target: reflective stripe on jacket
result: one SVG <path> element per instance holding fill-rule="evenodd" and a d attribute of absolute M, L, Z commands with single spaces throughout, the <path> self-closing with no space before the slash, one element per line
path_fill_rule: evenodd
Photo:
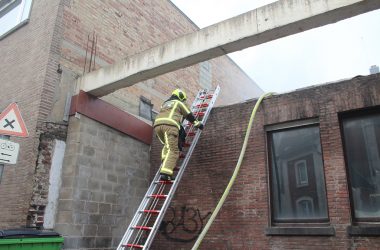
<path fill-rule="evenodd" d="M 194 122 L 194 119 L 192 114 L 189 108 L 182 102 L 176 99 L 169 99 L 168 101 L 164 102 L 159 113 L 156 118 L 154 123 L 154 127 L 158 125 L 162 125 L 162 124 L 175 126 L 179 129 L 180 129 L 180 125 L 182 121 L 183 117 L 190 117 L 192 118 L 188 119 L 190 122 Z"/>

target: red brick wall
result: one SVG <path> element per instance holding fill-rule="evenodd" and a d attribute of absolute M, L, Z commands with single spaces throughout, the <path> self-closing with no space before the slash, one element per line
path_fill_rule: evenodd
<path fill-rule="evenodd" d="M 380 241 L 379 237 L 348 237 L 346 228 L 351 225 L 349 199 L 346 174 L 338 116 L 338 112 L 358 109 L 380 105 L 380 74 L 363 77 L 359 77 L 345 81 L 297 91 L 265 99 L 257 114 L 245 156 L 237 179 L 224 205 L 205 238 L 200 249 L 380 249 Z M 314 117 L 319 117 L 321 140 L 330 223 L 335 229 L 335 236 L 268 236 L 264 233 L 269 224 L 269 189 L 266 138 L 263 126 Z M 154 249 L 190 249 L 196 240 L 189 240 L 196 235 L 206 223 L 208 218 L 201 220 L 208 212 L 212 212 L 220 198 L 234 170 L 242 145 L 247 125 L 254 102 L 248 102 L 214 109 L 184 175 L 172 204 L 172 209 L 163 220 L 167 223 L 166 234 L 161 231 L 153 244 Z M 158 167 L 161 146 L 156 140 L 152 147 L 152 163 Z M 187 212 L 181 214 L 182 206 L 188 208 Z M 173 216 L 172 210 L 178 212 Z"/>

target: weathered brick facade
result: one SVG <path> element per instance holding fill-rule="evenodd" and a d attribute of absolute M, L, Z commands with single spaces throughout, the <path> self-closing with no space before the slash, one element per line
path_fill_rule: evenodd
<path fill-rule="evenodd" d="M 52 160 L 54 152 L 55 140 L 65 141 L 67 134 L 67 125 L 61 125 L 53 123 L 44 123 L 42 130 L 43 132 L 40 136 L 40 143 L 39 143 L 37 163 L 34 175 L 33 192 L 28 213 L 27 222 L 27 226 L 32 227 L 42 228 L 44 221 L 44 212 L 48 201 L 49 185 L 50 169 L 52 165 Z"/>
<path fill-rule="evenodd" d="M 5 228 L 25 225 L 32 195 L 35 169 L 38 153 L 40 130 L 48 116 L 52 103 L 54 89 L 58 76 L 54 63 L 53 51 L 57 48 L 56 23 L 58 17 L 59 1 L 34 1 L 29 23 L 2 39 L 0 43 L 0 59 L 1 65 L 0 74 L 2 91 L 0 91 L 0 109 L 3 110 L 10 102 L 17 102 L 29 132 L 29 138 L 13 138 L 10 140 L 20 143 L 20 153 L 17 165 L 5 165 L 0 188 L 0 210 L 4 212 L 0 213 L 0 227 Z"/>
<path fill-rule="evenodd" d="M 137 205 L 148 183 L 149 159 L 149 145 L 143 143 L 84 116 L 79 120 L 73 117 L 67 118 L 71 95 L 77 94 L 76 78 L 86 72 L 85 67 L 92 63 L 91 70 L 110 65 L 120 59 L 199 29 L 169 1 L 148 1 L 142 0 L 124 1 L 34 0 L 32 6 L 30 18 L 28 23 L 3 38 L 0 43 L 1 80 L 0 109 L 4 109 L 11 102 L 18 103 L 29 132 L 29 138 L 10 138 L 21 145 L 17 166 L 6 165 L 0 185 L 0 229 L 28 226 L 42 227 L 49 194 L 49 185 L 59 183 L 49 183 L 49 179 L 53 150 L 58 140 L 64 144 L 66 149 L 62 170 L 62 186 L 56 212 L 56 220 L 49 218 L 49 225 L 55 225 L 56 230 L 66 236 L 65 248 L 104 248 L 115 246 Z M 141 95 L 151 101 L 157 111 L 162 101 L 167 98 L 174 88 L 181 87 L 188 91 L 189 100 L 200 89 L 201 65 L 196 65 L 134 85 L 101 98 L 121 109 L 138 116 Z M 225 55 L 210 61 L 211 86 L 222 85 L 223 90 L 219 103 L 224 104 L 237 102 L 255 96 L 261 92 L 257 85 Z M 106 143 L 119 150 L 118 156 L 112 155 L 108 148 L 101 147 Z M 132 152 L 127 158 L 120 156 L 123 150 Z M 98 135 L 105 136 L 104 141 L 96 141 L 93 137 Z M 114 160 L 117 166 L 106 165 Z M 118 197 L 123 192 L 128 193 L 125 197 Z M 141 156 L 139 161 L 132 154 Z M 134 186 L 141 187 L 135 191 Z M 124 171 L 122 176 L 118 171 Z"/>
<path fill-rule="evenodd" d="M 347 229 L 352 225 L 348 188 L 348 182 L 342 145 L 342 139 L 338 115 L 342 112 L 367 108 L 380 108 L 380 75 L 377 74 L 301 90 L 275 96 L 265 99 L 257 114 L 251 133 L 246 153 L 237 179 L 224 205 L 205 238 L 200 249 L 380 249 L 380 241 L 379 237 L 349 236 Z M 327 196 L 329 222 L 318 226 L 336 232 L 329 236 L 318 236 L 304 235 L 300 236 L 282 235 L 266 235 L 266 231 L 277 226 L 271 226 L 270 213 L 269 169 L 267 141 L 265 129 L 268 125 L 279 124 L 291 121 L 303 120 L 310 118 L 318 118 L 323 156 L 323 166 Z M 153 244 L 153 249 L 191 249 L 197 235 L 205 225 L 228 183 L 237 162 L 243 142 L 250 114 L 256 101 L 249 102 L 213 109 L 211 114 L 168 212 L 164 219 L 164 226 Z M 152 166 L 158 166 L 161 146 L 156 140 L 152 147 Z M 380 225 L 372 222 L 372 229 L 378 230 Z M 298 225 L 288 225 L 288 228 L 296 227 Z M 307 224 L 298 227 L 308 228 Z M 278 227 L 287 228 L 283 225 Z"/>
<path fill-rule="evenodd" d="M 75 78 L 83 74 L 85 65 L 89 65 L 92 53 L 95 63 L 94 69 L 112 64 L 120 59 L 196 30 L 196 26 L 168 1 L 104 1 L 34 0 L 29 23 L 2 39 L 0 43 L 1 80 L 0 105 L 1 110 L 13 101 L 18 103 L 30 134 L 28 138 L 10 138 L 21 145 L 18 165 L 12 166 L 6 165 L 0 185 L 0 229 L 23 226 L 42 227 L 49 191 L 48 187 L 53 149 L 57 139 L 67 143 L 61 176 L 62 184 L 53 228 L 65 236 L 65 249 L 113 249 L 117 244 L 149 183 L 150 149 L 147 145 L 85 116 L 65 118 L 66 101 L 76 91 Z M 347 178 L 338 113 L 346 111 L 380 106 L 379 74 L 307 89 L 272 97 L 265 100 L 257 116 L 240 174 L 223 208 L 203 242 L 201 249 L 380 249 L 379 237 L 351 236 L 346 232 L 352 224 Z M 329 222 L 319 226 L 333 229 L 333 236 L 294 236 L 284 235 L 267 235 L 268 230 L 275 227 L 270 220 L 269 164 L 265 126 L 316 117 L 319 121 L 326 187 Z M 254 101 L 214 109 L 212 114 L 154 245 L 153 249 L 190 249 L 220 197 L 233 171 L 240 151 L 249 117 Z M 200 86 L 201 65 L 195 65 L 118 91 L 102 98 L 121 109 L 137 115 L 140 95 L 152 101 L 155 111 L 175 86 L 187 89 L 191 100 Z M 261 91 L 228 57 L 223 56 L 210 61 L 212 85 L 222 84 L 219 104 L 229 104 L 251 97 Z M 156 140 L 152 150 L 152 167 L 158 166 L 160 146 Z M 379 231 L 378 224 L 373 222 L 372 229 Z M 96 37 L 96 46 L 90 41 Z"/>

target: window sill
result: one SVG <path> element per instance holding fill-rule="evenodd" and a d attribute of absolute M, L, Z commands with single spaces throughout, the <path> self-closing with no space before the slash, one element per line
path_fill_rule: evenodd
<path fill-rule="evenodd" d="M 347 231 L 348 235 L 353 236 L 380 236 L 380 225 L 357 225 L 353 226 L 349 226 L 347 227 Z"/>
<path fill-rule="evenodd" d="M 266 232 L 265 230 L 266 235 L 271 236 L 333 236 L 335 235 L 335 231 L 334 227 L 330 226 L 327 226 L 323 227 L 272 227 L 266 228 Z"/>

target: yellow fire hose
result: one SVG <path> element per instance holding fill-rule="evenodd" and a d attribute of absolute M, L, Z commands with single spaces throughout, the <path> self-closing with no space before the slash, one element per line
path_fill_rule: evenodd
<path fill-rule="evenodd" d="M 199 236 L 197 240 L 192 248 L 192 250 L 197 250 L 202 241 L 213 222 L 220 210 L 225 201 L 236 178 L 238 173 L 245 154 L 246 149 L 248 142 L 248 140 L 254 119 L 256 113 L 263 99 L 274 94 L 275 93 L 272 92 L 264 94 L 258 99 L 253 109 L 251 115 L 244 140 L 244 141 L 238 161 L 232 176 L 223 194 L 211 216 L 204 228 Z"/>

